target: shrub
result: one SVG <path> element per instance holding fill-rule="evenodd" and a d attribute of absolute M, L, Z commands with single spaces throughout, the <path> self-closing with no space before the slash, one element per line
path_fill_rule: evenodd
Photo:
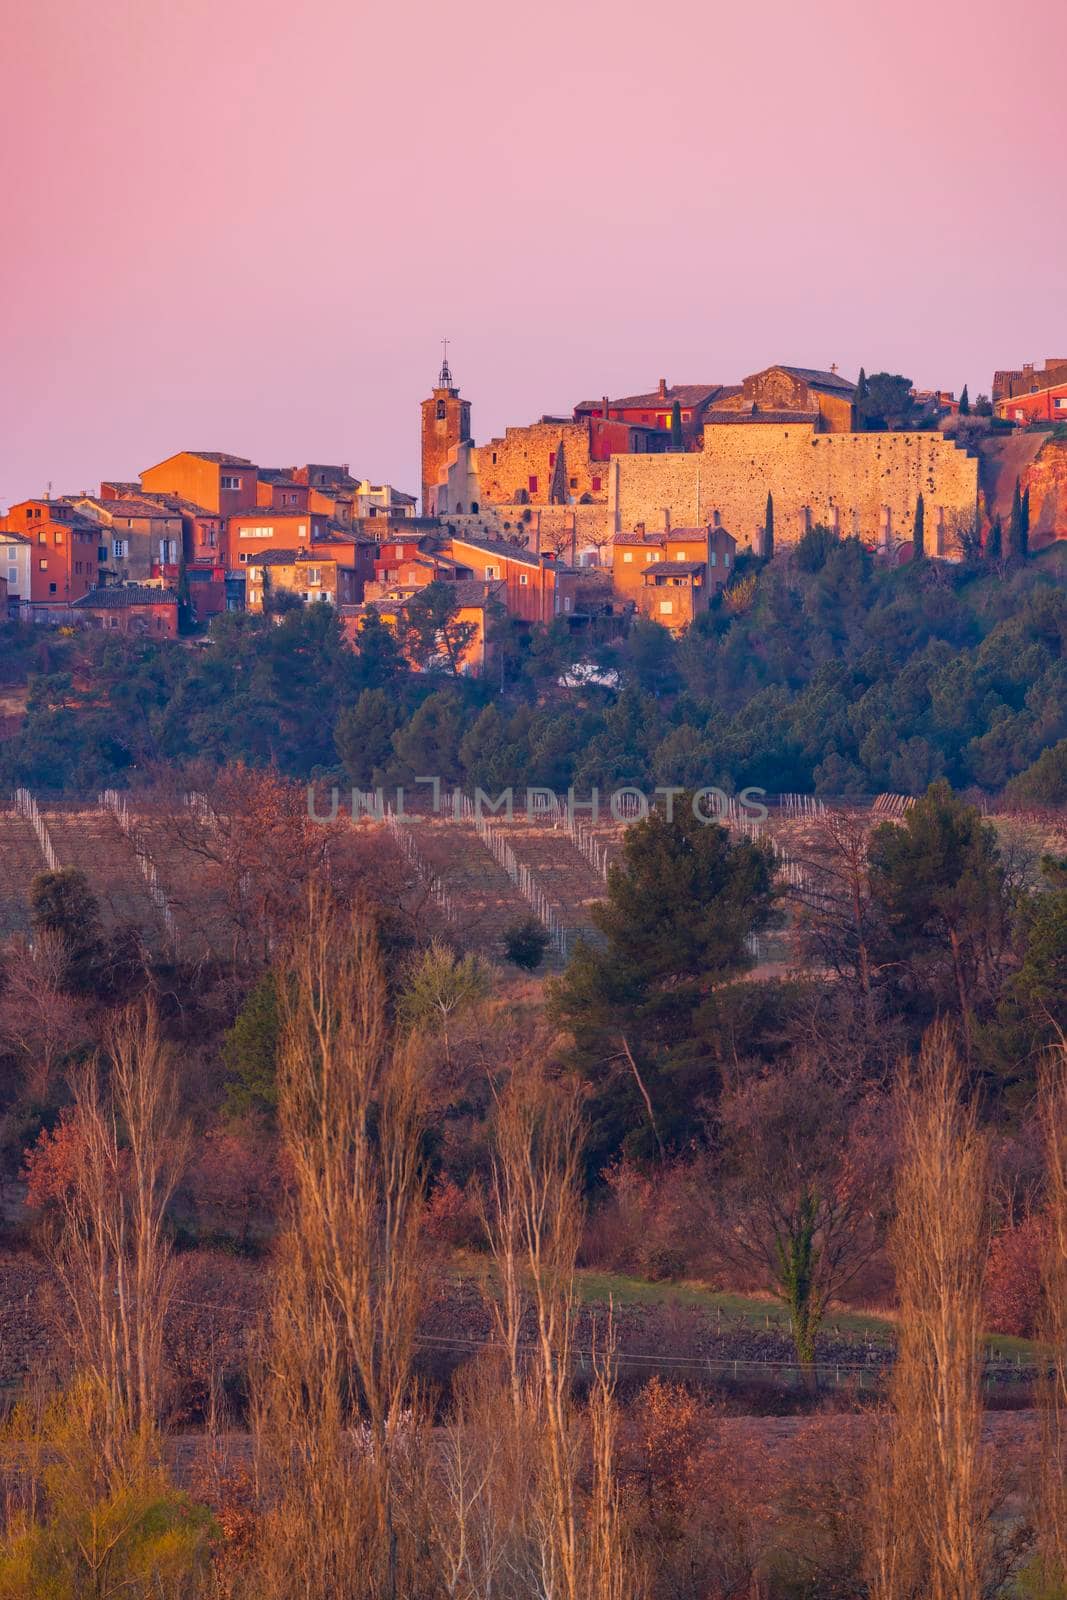
<path fill-rule="evenodd" d="M 996 1235 L 991 1243 L 986 1278 L 986 1315 L 990 1331 L 1008 1336 L 1029 1337 L 1035 1334 L 1041 1303 L 1042 1266 L 1049 1240 L 1049 1219 L 1044 1213 L 1034 1213 Z"/>
<path fill-rule="evenodd" d="M 503 938 L 505 953 L 508 961 L 524 970 L 532 971 L 541 965 L 550 940 L 547 930 L 537 919 L 531 916 L 510 926 L 505 932 Z"/>

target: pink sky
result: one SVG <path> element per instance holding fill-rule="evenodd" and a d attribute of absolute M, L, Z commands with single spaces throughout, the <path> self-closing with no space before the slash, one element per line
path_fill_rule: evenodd
<path fill-rule="evenodd" d="M 1065 0 L 807 0 L 611 0 L 303 0 L 16 0 L 8 8 L 0 121 L 5 237 L 0 259 L 0 502 L 94 486 L 101 476 L 129 477 L 181 447 L 228 449 L 268 465 L 347 460 L 358 473 L 416 488 L 418 403 L 434 379 L 444 333 L 479 438 L 586 398 L 673 382 L 732 381 L 773 361 L 903 371 L 921 385 L 988 391 L 994 367 L 1067 354 L 1067 250 L 1062 83 L 1067 37 Z"/>

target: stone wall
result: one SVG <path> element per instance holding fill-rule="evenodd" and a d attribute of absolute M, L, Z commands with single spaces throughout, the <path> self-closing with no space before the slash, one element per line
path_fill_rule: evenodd
<path fill-rule="evenodd" d="M 589 423 L 583 422 L 540 422 L 528 426 L 508 428 L 503 437 L 492 439 L 477 449 L 477 469 L 483 502 L 514 503 L 525 495 L 530 505 L 549 505 L 555 463 L 553 458 L 562 445 L 564 453 L 564 491 L 571 500 L 578 501 L 584 494 L 606 503 L 609 463 L 591 460 Z"/>
<path fill-rule="evenodd" d="M 977 508 L 978 462 L 938 433 L 819 433 L 811 423 L 760 423 L 706 426 L 702 453 L 613 457 L 608 487 L 614 528 L 628 531 L 643 522 L 649 530 L 664 528 L 667 512 L 673 527 L 720 521 L 736 538 L 741 548 L 757 548 L 769 491 L 773 495 L 776 544 L 796 543 L 808 527 L 821 522 L 838 528 L 843 537 L 855 533 L 869 542 L 910 539 L 918 493 L 923 492 L 928 536 L 973 518 Z"/>

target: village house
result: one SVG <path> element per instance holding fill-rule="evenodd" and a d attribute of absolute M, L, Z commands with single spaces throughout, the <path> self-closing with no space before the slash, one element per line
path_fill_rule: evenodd
<path fill-rule="evenodd" d="M 181 451 L 152 467 L 145 469 L 141 475 L 141 491 L 174 495 L 224 517 L 258 504 L 258 469 L 249 459 L 223 452 L 203 451 Z"/>
<path fill-rule="evenodd" d="M 310 489 L 307 484 L 297 481 L 292 475 L 293 469 L 262 468 L 258 468 L 257 494 L 257 504 L 275 509 L 308 510 Z"/>
<path fill-rule="evenodd" d="M 96 586 L 99 572 L 99 524 L 78 511 L 68 501 L 44 498 L 22 501 L 12 506 L 0 523 L 0 531 L 22 534 L 33 546 L 29 564 L 29 593 L 19 597 L 35 606 L 52 607 L 66 606 Z"/>
<path fill-rule="evenodd" d="M 99 569 L 101 583 L 143 582 L 152 577 L 172 582 L 177 580 L 183 540 L 183 524 L 180 512 L 153 499 L 144 498 L 139 494 L 122 497 L 80 496 L 65 497 L 81 512 L 99 525 Z"/>
<path fill-rule="evenodd" d="M 616 598 L 632 604 L 635 610 L 677 633 L 708 608 L 712 597 L 729 583 L 736 558 L 736 541 L 722 526 L 710 525 L 703 528 L 682 528 L 646 533 L 643 527 L 616 537 L 613 554 L 612 583 Z"/>
<path fill-rule="evenodd" d="M 575 600 L 579 574 L 550 556 L 489 539 L 457 534 L 449 539 L 449 553 L 457 565 L 483 581 L 503 581 L 503 602 L 509 615 L 528 622 L 549 623 L 557 616 L 571 616 L 577 611 Z"/>
<path fill-rule="evenodd" d="M 490 638 L 491 619 L 505 609 L 504 582 L 465 577 L 450 582 L 450 593 L 455 603 L 454 622 L 471 630 L 469 639 L 461 651 L 457 665 L 462 674 L 480 675 L 492 664 L 496 650 Z M 403 647 L 407 628 L 406 611 L 420 585 L 415 590 L 383 594 L 352 610 L 345 620 L 346 635 L 352 643 L 356 642 L 363 618 L 370 609 L 394 632 Z M 443 646 L 439 664 L 447 665 L 446 654 Z M 419 662 L 412 660 L 412 665 L 418 668 Z"/>
<path fill-rule="evenodd" d="M 8 600 L 21 599 L 29 600 L 31 585 L 31 565 L 34 546 L 28 536 L 13 532 L 0 532 L 0 572 L 6 581 Z"/>
<path fill-rule="evenodd" d="M 995 412 L 1000 417 L 1024 426 L 1046 422 L 1052 424 L 1067 421 L 1067 364 L 1062 381 L 1048 386 L 1000 399 L 995 404 Z"/>
<path fill-rule="evenodd" d="M 645 452 L 665 448 L 669 445 L 674 409 L 677 404 L 684 448 L 697 449 L 701 446 L 705 416 L 712 405 L 740 391 L 720 384 L 696 384 L 670 385 L 661 377 L 657 391 L 609 400 L 581 402 L 574 410 L 575 420 L 615 422 L 635 431 L 637 436 L 623 444 L 615 442 L 615 436 L 605 432 L 605 442 L 612 441 L 604 454 L 598 451 L 597 458 L 605 460 L 619 450 Z"/>
<path fill-rule="evenodd" d="M 306 604 L 321 602 L 337 607 L 355 605 L 357 601 L 355 573 L 332 557 L 323 555 L 315 550 L 270 549 L 257 556 L 247 566 L 246 610 L 260 613 L 269 597 L 284 593 L 298 597 Z"/>
<path fill-rule="evenodd" d="M 1061 358 L 1047 358 L 1042 366 L 1038 367 L 1033 363 L 1027 363 L 1021 368 L 995 371 L 992 388 L 992 399 L 994 407 L 1000 415 L 998 402 L 1009 400 L 1065 385 L 1067 381 L 1067 357 Z"/>
<path fill-rule="evenodd" d="M 74 622 L 109 631 L 172 639 L 178 636 L 178 596 L 174 589 L 157 586 L 131 584 L 110 586 L 92 591 L 75 600 L 69 608 L 69 619 Z"/>

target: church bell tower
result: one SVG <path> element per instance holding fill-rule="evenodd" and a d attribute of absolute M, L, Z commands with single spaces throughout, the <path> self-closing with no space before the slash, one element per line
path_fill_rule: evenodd
<path fill-rule="evenodd" d="M 422 512 L 424 516 L 434 515 L 435 490 L 440 477 L 447 465 L 449 455 L 455 446 L 470 440 L 470 402 L 460 398 L 459 389 L 455 386 L 447 355 L 447 339 L 443 343 L 444 355 L 437 383 L 430 396 L 421 403 L 421 442 Z"/>

